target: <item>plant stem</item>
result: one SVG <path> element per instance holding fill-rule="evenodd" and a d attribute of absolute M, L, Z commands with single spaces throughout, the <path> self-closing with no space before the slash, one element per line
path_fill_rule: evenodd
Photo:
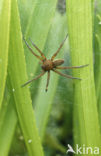
<path fill-rule="evenodd" d="M 72 0 L 67 0 L 67 9 L 68 29 L 70 44 L 71 49 L 72 65 L 84 65 L 89 64 L 89 66 L 84 68 L 73 71 L 74 77 L 79 77 L 83 80 L 79 81 L 75 80 L 74 83 L 75 91 L 75 95 L 74 116 L 74 139 L 76 144 L 81 144 L 81 145 L 85 144 L 88 147 L 100 147 L 100 135 L 98 117 L 97 106 L 95 92 L 94 76 L 93 69 L 93 49 L 92 42 L 93 38 L 92 31 L 93 23 L 92 4 L 92 0 L 76 0 L 78 1 Z"/>

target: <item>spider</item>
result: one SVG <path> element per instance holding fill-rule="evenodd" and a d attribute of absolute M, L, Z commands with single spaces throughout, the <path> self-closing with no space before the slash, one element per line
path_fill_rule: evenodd
<path fill-rule="evenodd" d="M 46 72 L 48 73 L 47 78 L 47 82 L 45 91 L 47 92 L 48 91 L 48 87 L 50 78 L 50 71 L 52 71 L 64 77 L 72 79 L 76 79 L 81 80 L 80 78 L 69 76 L 71 75 L 64 74 L 58 71 L 57 69 L 64 70 L 62 69 L 66 69 L 81 68 L 87 66 L 87 65 L 76 66 L 64 67 L 59 65 L 61 65 L 65 62 L 64 61 L 63 59 L 54 60 L 57 55 L 60 51 L 64 44 L 65 40 L 66 40 L 68 35 L 67 34 L 64 40 L 63 40 L 58 49 L 53 55 L 51 58 L 52 59 L 47 59 L 40 49 L 33 43 L 31 39 L 29 39 L 32 44 L 37 50 L 40 54 L 41 56 L 38 55 L 34 52 L 25 39 L 24 40 L 25 43 L 33 55 L 35 56 L 41 61 L 42 65 L 41 64 L 42 71 L 39 75 L 31 80 L 30 80 L 21 86 L 23 87 L 30 83 L 31 82 L 38 79 L 43 76 Z"/>

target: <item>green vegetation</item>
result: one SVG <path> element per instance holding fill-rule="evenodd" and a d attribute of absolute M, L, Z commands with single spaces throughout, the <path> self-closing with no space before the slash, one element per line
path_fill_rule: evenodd
<path fill-rule="evenodd" d="M 89 64 L 90 65 L 86 67 L 81 70 L 75 71 L 74 72 L 75 77 L 79 77 L 83 80 L 75 83 L 75 90 L 74 97 L 75 95 L 74 114 L 74 134 L 75 144 L 79 143 L 82 146 L 85 142 L 85 144 L 88 148 L 90 144 L 92 148 L 93 147 L 100 147 L 100 131 L 98 117 L 97 107 L 95 91 L 94 77 L 93 66 L 93 46 L 92 42 L 93 30 L 93 25 L 92 12 L 91 1 L 88 2 L 87 0 L 79 1 L 79 6 L 76 1 L 72 0 L 71 1 L 67 1 L 68 23 L 68 31 L 70 38 L 70 43 L 72 60 L 72 64 L 74 65 L 78 64 L 79 65 Z M 77 127 L 77 125 L 76 121 L 78 121 L 79 125 L 79 127 Z M 68 6 L 72 5 L 72 9 Z M 78 134 L 78 130 L 79 132 L 81 134 Z M 76 14 L 73 13 L 76 12 Z M 77 12 L 75 11 L 78 10 Z"/>
<path fill-rule="evenodd" d="M 80 146 L 93 147 L 91 148 L 97 147 L 101 150 L 101 138 L 100 134 L 101 116 L 101 98 L 100 94 L 101 88 L 101 74 L 100 70 L 101 62 L 101 4 L 100 0 L 96 0 L 95 4 L 93 0 L 66 0 L 66 12 L 65 10 L 63 1 L 51 0 L 1 0 L 0 3 L 0 75 L 0 156 L 45 156 L 52 156 L 69 155 L 69 153 L 66 154 L 67 146 L 69 144 L 75 148 L 77 143 Z M 28 44 L 33 48 L 34 52 L 38 54 L 37 50 L 30 44 L 29 37 L 37 45 L 47 58 L 49 58 L 54 54 L 65 37 L 68 33 L 69 36 L 56 59 L 60 58 L 65 60 L 64 66 L 76 66 L 89 64 L 85 68 L 73 69 L 73 74 L 71 70 L 64 70 L 60 72 L 80 78 L 83 80 L 72 80 L 61 77 L 53 72 L 51 72 L 48 91 L 46 94 L 45 90 L 47 78 L 47 74 L 42 77 L 38 80 L 34 81 L 30 84 L 22 88 L 21 85 L 39 74 L 41 70 L 41 65 L 38 59 L 30 53 L 23 40 L 23 36 L 27 40 Z M 95 156 L 89 152 L 89 155 Z M 87 154 L 82 154 L 78 154 L 87 156 Z M 99 156 L 101 155 L 101 151 L 100 152 Z"/>

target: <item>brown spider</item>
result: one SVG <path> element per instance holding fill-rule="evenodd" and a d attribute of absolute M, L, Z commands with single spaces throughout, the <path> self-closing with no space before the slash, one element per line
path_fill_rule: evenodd
<path fill-rule="evenodd" d="M 55 69 L 68 69 L 77 68 L 81 68 L 87 66 L 87 65 L 76 66 L 68 67 L 61 67 L 60 64 L 61 66 L 64 62 L 64 61 L 63 59 L 55 60 L 53 59 L 56 57 L 60 50 L 62 48 L 65 41 L 67 37 L 67 34 L 66 37 L 60 45 L 60 46 L 56 52 L 57 53 L 54 53 L 52 57 L 50 58 L 52 59 L 47 59 L 43 53 L 41 51 L 31 40 L 30 38 L 30 40 L 32 44 L 38 51 L 41 55 L 42 56 L 38 56 L 37 53 L 36 55 L 30 46 L 28 44 L 24 38 L 25 43 L 34 56 L 36 56 L 40 61 L 41 59 L 42 67 L 41 65 L 42 70 L 41 74 L 34 78 L 35 79 L 30 80 L 21 86 L 23 87 L 28 84 L 34 80 L 36 80 L 42 76 L 47 72 L 48 72 L 47 81 L 46 87 L 46 91 L 47 93 L 49 83 L 50 75 L 50 70 L 51 70 L 56 73 L 64 77 L 72 79 L 77 79 L 82 80 L 79 78 L 73 77 L 62 73 Z"/>

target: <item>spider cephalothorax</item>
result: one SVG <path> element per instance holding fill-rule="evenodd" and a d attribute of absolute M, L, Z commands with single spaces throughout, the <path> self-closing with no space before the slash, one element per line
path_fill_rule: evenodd
<path fill-rule="evenodd" d="M 87 65 L 78 66 L 66 67 L 59 66 L 61 65 L 65 62 L 64 61 L 63 59 L 55 60 L 53 59 L 56 57 L 60 50 L 62 48 L 65 41 L 67 37 L 66 35 L 66 37 L 60 45 L 60 46 L 56 52 L 55 52 L 51 58 L 52 59 L 47 59 L 43 53 L 41 51 L 31 40 L 30 38 L 30 40 L 32 44 L 38 51 L 41 55 L 41 56 L 38 55 L 34 53 L 34 52 L 30 46 L 28 44 L 24 38 L 24 40 L 27 46 L 34 56 L 35 56 L 40 60 L 41 60 L 42 65 L 41 66 L 42 70 L 41 74 L 34 78 L 35 79 L 30 80 L 21 86 L 23 87 L 28 84 L 34 80 L 38 79 L 39 78 L 45 74 L 47 71 L 48 73 L 46 88 L 46 92 L 48 89 L 49 82 L 50 76 L 50 72 L 51 70 L 58 74 L 67 78 L 75 79 L 79 79 L 80 81 L 80 78 L 73 77 L 62 73 L 57 70 L 58 69 L 66 69 L 79 68 L 87 66 Z"/>

